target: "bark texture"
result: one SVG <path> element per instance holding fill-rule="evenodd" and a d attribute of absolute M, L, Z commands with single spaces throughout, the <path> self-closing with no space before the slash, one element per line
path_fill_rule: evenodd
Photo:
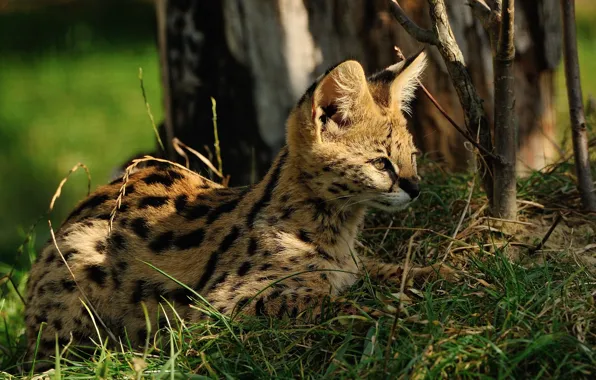
<path fill-rule="evenodd" d="M 588 139 L 581 86 L 576 32 L 575 13 L 575 0 L 561 0 L 561 4 L 563 16 L 564 33 L 563 33 L 565 57 L 565 72 L 572 132 L 572 136 L 574 152 L 575 164 L 578 180 L 578 187 L 581 197 L 583 207 L 588 211 L 596 211 L 596 195 L 592 178 L 590 166 L 588 146 Z"/>
<path fill-rule="evenodd" d="M 515 54 L 514 39 L 514 0 L 503 0 L 499 27 L 498 40 L 495 46 L 494 68 L 495 98 L 494 108 L 495 116 L 494 132 L 495 150 L 500 159 L 494 162 L 494 192 L 493 215 L 508 220 L 515 220 L 517 212 L 516 197 L 517 193 L 516 184 L 516 138 L 517 126 L 515 122 L 515 94 L 513 67 Z"/>
<path fill-rule="evenodd" d="M 369 73 L 397 62 L 392 46 L 398 45 L 407 57 L 423 46 L 411 38 L 393 18 L 387 0 L 266 0 L 249 2 L 241 0 L 203 1 L 161 0 L 164 29 L 160 44 L 163 52 L 164 82 L 169 89 L 165 101 L 168 114 L 165 131 L 204 153 L 204 146 L 213 147 L 213 133 L 210 96 L 217 100 L 219 133 L 225 172 L 232 176 L 231 184 L 245 184 L 260 178 L 284 140 L 284 123 L 289 111 L 312 81 L 329 66 L 349 58 L 358 59 Z M 538 0 L 530 2 L 518 2 L 515 83 L 517 93 L 516 112 L 520 127 L 520 162 L 532 168 L 542 167 L 555 151 L 554 136 L 553 86 L 554 70 L 560 56 L 560 40 L 551 37 L 559 32 L 559 8 L 556 0 Z M 470 76 L 485 104 L 488 125 L 492 125 L 493 83 L 492 56 L 488 37 L 465 0 L 449 0 L 446 5 L 453 32 L 467 66 L 458 68 Z M 452 169 L 466 169 L 471 156 L 463 146 L 464 140 L 424 95 L 419 95 L 416 101 L 411 126 L 420 148 Z M 423 82 L 439 102 L 460 125 L 464 125 L 464 114 L 439 52 L 429 47 L 430 65 Z M 410 18 L 423 28 L 428 28 L 430 20 L 426 1 L 401 0 L 400 3 Z"/>

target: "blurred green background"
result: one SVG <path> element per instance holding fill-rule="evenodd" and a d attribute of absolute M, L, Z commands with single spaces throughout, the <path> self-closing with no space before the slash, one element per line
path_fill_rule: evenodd
<path fill-rule="evenodd" d="M 28 256 L 15 254 L 30 225 L 47 210 L 51 198 L 59 182 L 78 161 L 90 167 L 93 187 L 108 181 L 113 170 L 133 155 L 154 148 L 153 132 L 139 88 L 138 69 L 142 66 L 147 95 L 157 122 L 162 119 L 162 104 L 156 43 L 154 6 L 152 1 L 115 0 L 91 1 L 0 1 L 0 274 L 5 273 L 14 265 L 23 269 L 28 268 Z M 584 96 L 596 92 L 596 0 L 579 0 L 578 5 L 578 26 Z M 66 186 L 51 217 L 57 226 L 86 191 L 86 177 L 82 171 L 75 173 Z M 561 135 L 569 134 L 563 74 L 559 71 L 558 121 Z M 42 245 L 48 238 L 47 224 L 44 219 L 37 228 L 36 245 Z"/>
<path fill-rule="evenodd" d="M 156 43 L 154 5 L 149 1 L 98 1 L 55 2 L 51 5 L 29 1 L 30 6 L 0 7 L 0 264 L 0 274 L 15 263 L 20 267 L 28 267 L 28 257 L 17 257 L 16 252 L 31 224 L 47 210 L 51 198 L 59 182 L 78 161 L 87 165 L 91 172 L 93 187 L 106 182 L 111 177 L 111 172 L 134 154 L 152 149 L 154 144 L 152 128 L 142 97 L 138 75 L 139 66 L 143 68 L 144 84 L 156 121 L 162 117 L 159 65 Z M 86 194 L 86 175 L 81 171 L 74 174 L 66 185 L 52 216 L 54 225 L 59 224 L 74 204 Z M 45 219 L 37 229 L 37 244 L 43 244 L 49 236 Z"/>

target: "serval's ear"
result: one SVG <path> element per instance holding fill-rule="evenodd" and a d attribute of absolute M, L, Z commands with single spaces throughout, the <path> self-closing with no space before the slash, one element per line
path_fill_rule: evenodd
<path fill-rule="evenodd" d="M 381 83 L 387 86 L 386 97 L 387 105 L 392 108 L 409 114 L 411 112 L 410 103 L 414 98 L 415 92 L 418 86 L 418 81 L 426 66 L 427 62 L 425 53 L 422 51 L 417 54 L 399 63 L 395 64 L 372 76 L 369 80 L 373 82 Z"/>
<path fill-rule="evenodd" d="M 317 126 L 319 130 L 325 130 L 328 123 L 332 124 L 330 129 L 343 128 L 348 127 L 358 116 L 358 110 L 369 105 L 372 100 L 363 68 L 358 62 L 351 60 L 340 63 L 331 69 L 321 77 L 316 86 L 312 99 L 312 120 Z"/>

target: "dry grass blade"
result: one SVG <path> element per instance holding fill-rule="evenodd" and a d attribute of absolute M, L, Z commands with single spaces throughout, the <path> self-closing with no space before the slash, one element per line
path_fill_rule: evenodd
<path fill-rule="evenodd" d="M 444 255 L 440 263 L 444 263 L 449 255 L 453 242 L 456 238 L 462 225 L 466 215 L 469 209 L 472 197 L 474 191 L 476 176 L 474 176 L 471 183 L 465 207 L 464 207 L 457 225 L 452 235 L 452 239 L 449 243 Z"/>
<path fill-rule="evenodd" d="M 211 96 L 212 108 L 212 118 L 214 133 L 214 146 L 218 163 L 219 172 L 223 174 L 223 164 L 221 156 L 220 143 L 218 133 L 217 117 L 216 106 L 216 100 Z"/>
<path fill-rule="evenodd" d="M 118 196 L 116 200 L 116 204 L 110 213 L 110 217 L 108 225 L 108 234 L 110 234 L 112 229 L 114 219 L 116 215 L 117 211 L 120 207 L 126 192 L 126 186 L 128 182 L 129 178 L 133 171 L 140 163 L 150 161 L 155 161 L 169 164 L 176 167 L 193 174 L 197 176 L 197 173 L 177 163 L 164 159 L 157 158 L 150 156 L 144 156 L 144 157 L 133 160 L 129 166 L 125 169 L 124 174 L 122 178 L 122 184 L 119 190 Z M 203 179 L 207 181 L 212 182 L 206 178 Z"/>
<path fill-rule="evenodd" d="M 147 99 L 146 93 L 143 80 L 143 72 L 141 67 L 139 67 L 139 77 L 140 85 L 145 106 L 153 128 L 156 137 L 161 148 L 163 153 L 167 153 L 163 144 L 157 128 L 155 122 L 153 115 L 151 111 L 150 105 Z"/>
<path fill-rule="evenodd" d="M 48 217 L 48 224 L 52 241 L 52 242 L 64 264 L 68 270 L 77 288 L 90 309 L 97 317 L 99 321 L 110 337 L 116 342 L 115 336 L 99 316 L 96 311 L 93 305 L 88 298 L 83 290 L 79 285 L 73 272 L 72 271 L 59 246 L 56 239 L 51 220 Z M 86 171 L 88 178 L 88 190 L 90 193 L 90 185 L 91 177 L 88 169 L 83 163 L 77 163 L 69 172 L 65 178 L 61 181 L 52 198 L 49 206 L 48 215 L 53 210 L 55 203 L 60 196 L 63 187 L 72 173 L 82 167 Z"/>
<path fill-rule="evenodd" d="M 393 322 L 391 328 L 385 351 L 385 358 L 383 368 L 383 372 L 387 374 L 387 366 L 389 359 L 391 343 L 394 339 L 397 327 L 399 316 L 403 309 L 403 305 L 400 297 L 400 302 L 399 303 L 395 313 Z M 416 237 L 419 231 L 416 231 L 410 238 L 408 244 L 408 248 L 405 259 L 404 264 L 400 286 L 400 296 L 404 294 L 411 256 L 414 238 Z"/>
<path fill-rule="evenodd" d="M 203 155 L 194 149 L 183 143 L 178 138 L 174 138 L 172 143 L 177 152 L 184 157 L 188 157 L 184 154 L 180 153 L 181 147 L 187 150 L 198 158 L 215 174 L 220 178 L 224 179 L 224 175 Z M 188 163 L 188 158 L 187 161 Z"/>
<path fill-rule="evenodd" d="M 91 187 L 91 177 L 90 172 L 86 165 L 81 163 L 77 163 L 60 182 L 54 195 L 51 200 L 48 212 L 50 212 L 54 209 L 55 202 L 60 196 L 63 187 L 68 180 L 71 174 L 75 172 L 80 168 L 84 169 L 87 175 L 88 181 L 88 186 L 87 195 L 91 194 L 90 193 Z"/>

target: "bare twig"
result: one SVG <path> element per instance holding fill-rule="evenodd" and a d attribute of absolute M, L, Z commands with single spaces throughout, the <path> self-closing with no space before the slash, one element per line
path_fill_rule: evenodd
<path fill-rule="evenodd" d="M 390 8 L 395 18 L 410 35 L 420 42 L 427 43 L 435 46 L 438 42 L 436 34 L 431 30 L 425 29 L 420 27 L 409 18 L 396 0 L 391 0 L 390 4 Z"/>
<path fill-rule="evenodd" d="M 79 285 L 75 276 L 71 269 L 58 244 L 56 238 L 50 218 L 47 220 L 50 231 L 51 239 L 53 244 L 64 264 L 68 270 L 76 286 L 84 300 L 88 305 L 90 309 L 97 317 L 103 327 L 111 338 L 116 342 L 117 341 L 114 335 L 108 327 L 100 317 L 93 305 L 83 290 Z M 75 172 L 77 169 L 82 168 L 86 171 L 89 179 L 88 186 L 90 186 L 90 175 L 87 167 L 83 163 L 79 163 L 72 168 L 64 179 L 60 183 L 51 200 L 48 212 L 48 216 L 53 210 L 56 200 L 60 197 L 61 191 L 71 174 Z"/>
<path fill-rule="evenodd" d="M 498 35 L 499 27 L 501 20 L 500 6 L 499 7 L 495 6 L 491 7 L 483 0 L 471 0 L 468 4 L 471 8 L 473 13 L 482 23 L 484 28 L 488 32 L 492 42 L 496 42 L 498 39 Z"/>
<path fill-rule="evenodd" d="M 578 189 L 580 193 L 583 207 L 588 211 L 596 212 L 596 195 L 594 192 L 594 186 L 591 174 L 588 147 L 588 138 L 585 118 L 582 100 L 582 95 L 576 33 L 575 10 L 575 0 L 561 0 L 561 4 L 563 16 L 564 62 L 570 115 L 575 162 L 578 180 Z"/>
<path fill-rule="evenodd" d="M 542 249 L 545 244 L 548 240 L 552 233 L 560 222 L 561 222 L 562 218 L 562 214 L 558 213 L 553 223 L 539 244 L 529 250 L 529 254 L 534 254 L 538 251 Z"/>
<path fill-rule="evenodd" d="M 489 156 L 495 160 L 500 158 L 488 151 L 474 139 L 465 131 L 452 119 L 428 90 L 419 80 L 418 82 L 424 93 L 437 109 L 449 122 L 460 134 L 484 155 Z"/>

